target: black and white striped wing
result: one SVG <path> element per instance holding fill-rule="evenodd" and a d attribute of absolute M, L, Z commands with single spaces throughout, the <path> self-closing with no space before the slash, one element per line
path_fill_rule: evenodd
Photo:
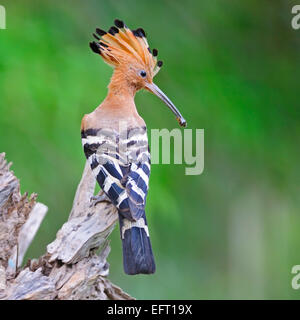
<path fill-rule="evenodd" d="M 131 165 L 126 184 L 126 189 L 129 201 L 129 206 L 131 214 L 134 218 L 139 219 L 143 214 L 145 209 L 146 199 L 148 191 L 150 171 L 150 159 L 145 161 L 136 163 L 132 163 Z"/>
<path fill-rule="evenodd" d="M 118 145 L 119 137 L 111 134 L 95 132 L 89 130 L 82 132 L 82 142 L 85 154 L 91 166 L 93 172 L 101 188 L 105 192 L 112 202 L 125 217 L 131 220 L 137 220 L 143 215 L 145 206 L 148 188 L 150 171 L 150 156 L 148 146 L 148 142 L 145 149 L 145 138 L 147 139 L 146 131 L 144 134 L 144 146 L 139 145 L 133 136 L 130 142 L 126 141 L 127 148 L 125 154 L 120 154 Z"/>

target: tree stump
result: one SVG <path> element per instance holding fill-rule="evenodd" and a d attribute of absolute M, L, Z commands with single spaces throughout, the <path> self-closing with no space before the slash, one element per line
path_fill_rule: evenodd
<path fill-rule="evenodd" d="M 19 300 L 53 300 L 57 299 L 68 300 L 88 299 L 95 300 L 126 300 L 134 299 L 107 279 L 109 272 L 109 265 L 106 260 L 110 250 L 108 238 L 118 219 L 117 211 L 111 203 L 101 202 L 92 206 L 89 199 L 93 196 L 96 182 L 88 163 L 86 163 L 81 180 L 77 188 L 72 208 L 68 220 L 58 232 L 54 241 L 47 246 L 47 251 L 41 258 L 30 260 L 22 269 L 21 267 L 24 256 L 49 208 L 43 204 L 36 201 L 38 194 L 32 194 L 29 198 L 27 193 L 21 195 L 19 181 L 10 170 L 11 164 L 6 162 L 4 153 L 0 153 L 0 299 Z M 100 248 L 100 253 L 95 252 Z"/>

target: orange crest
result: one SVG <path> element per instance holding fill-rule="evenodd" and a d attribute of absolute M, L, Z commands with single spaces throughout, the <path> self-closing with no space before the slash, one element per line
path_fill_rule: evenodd
<path fill-rule="evenodd" d="M 157 61 L 157 56 L 158 52 L 156 48 L 151 51 L 149 47 L 144 30 L 141 28 L 134 30 L 130 30 L 123 22 L 117 19 L 114 22 L 116 26 L 112 26 L 107 33 L 97 27 L 96 31 L 97 35 L 93 34 L 98 41 L 90 42 L 90 47 L 95 53 L 100 54 L 106 63 L 114 67 L 121 66 L 130 62 L 143 66 L 150 74 L 152 78 L 156 75 L 162 65 L 162 61 Z"/>

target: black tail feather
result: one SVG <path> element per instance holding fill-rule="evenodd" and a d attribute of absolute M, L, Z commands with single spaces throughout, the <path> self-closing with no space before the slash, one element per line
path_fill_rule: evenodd
<path fill-rule="evenodd" d="M 130 275 L 141 274 L 151 274 L 155 272 L 155 263 L 153 255 L 152 250 L 151 244 L 148 232 L 147 222 L 144 214 L 139 222 L 143 222 L 140 224 L 133 224 L 131 221 L 131 227 L 129 221 L 120 214 L 119 213 L 120 229 L 121 237 L 122 241 L 123 253 L 123 264 L 125 273 Z"/>

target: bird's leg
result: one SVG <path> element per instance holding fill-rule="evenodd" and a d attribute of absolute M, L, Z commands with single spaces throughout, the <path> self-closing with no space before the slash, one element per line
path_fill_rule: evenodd
<path fill-rule="evenodd" d="M 99 194 L 96 195 L 91 197 L 90 200 L 91 204 L 90 202 L 90 207 L 96 206 L 98 203 L 103 202 L 107 202 L 111 203 L 111 201 L 106 194 L 102 191 L 100 191 Z"/>

